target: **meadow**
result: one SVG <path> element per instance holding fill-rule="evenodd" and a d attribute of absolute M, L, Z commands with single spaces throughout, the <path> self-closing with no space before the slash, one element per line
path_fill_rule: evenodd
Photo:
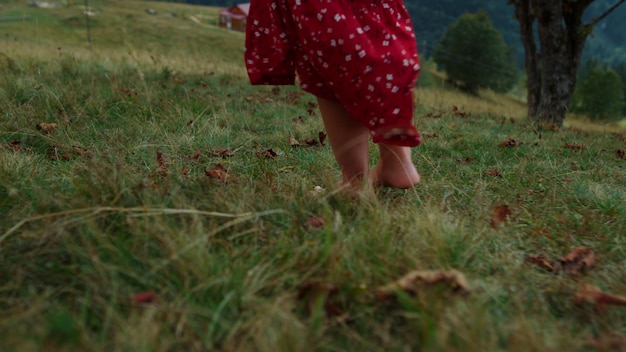
<path fill-rule="evenodd" d="M 626 129 L 617 125 L 594 125 L 572 117 L 562 129 L 540 129 L 525 118 L 524 106 L 517 98 L 485 92 L 473 98 L 439 84 L 417 88 L 415 118 L 425 140 L 413 153 L 423 181 L 411 190 L 378 189 L 355 198 L 335 186 L 341 176 L 325 138 L 315 100 L 297 87 L 253 87 L 248 84 L 242 60 L 244 35 L 215 27 L 217 9 L 159 2 L 98 0 L 89 2 L 96 14 L 90 19 L 92 44 L 90 48 L 80 5 L 39 10 L 17 1 L 3 1 L 0 16 L 24 16 L 25 21 L 0 22 L 0 351 L 380 351 L 616 351 L 626 349 Z"/>

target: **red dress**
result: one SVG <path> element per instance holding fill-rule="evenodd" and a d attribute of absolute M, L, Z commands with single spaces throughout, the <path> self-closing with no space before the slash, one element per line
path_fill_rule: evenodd
<path fill-rule="evenodd" d="M 252 84 L 266 84 L 279 85 L 294 84 L 296 71 L 303 89 L 317 96 L 338 102 L 344 106 L 350 115 L 369 129 L 375 143 L 408 146 L 418 146 L 422 140 L 412 121 L 414 108 L 413 89 L 420 69 L 416 41 L 411 21 L 402 0 L 252 0 L 247 24 L 245 57 L 248 75 Z"/>

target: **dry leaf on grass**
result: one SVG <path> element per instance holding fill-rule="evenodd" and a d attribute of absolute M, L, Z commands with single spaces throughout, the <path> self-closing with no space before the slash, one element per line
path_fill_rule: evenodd
<path fill-rule="evenodd" d="M 586 146 L 582 144 L 566 143 L 565 147 L 570 150 L 582 150 L 586 149 Z"/>
<path fill-rule="evenodd" d="M 575 295 L 574 298 L 574 303 L 577 305 L 590 304 L 601 313 L 605 313 L 605 306 L 607 305 L 626 306 L 626 296 L 619 296 L 605 293 L 599 288 L 595 286 L 591 285 L 583 285 Z"/>
<path fill-rule="evenodd" d="M 91 151 L 83 147 L 79 146 L 73 146 L 72 148 L 77 155 L 85 157 L 90 157 L 94 154 Z"/>
<path fill-rule="evenodd" d="M 215 165 L 209 169 L 205 169 L 205 174 L 210 178 L 215 180 L 219 182 L 226 183 L 230 178 L 230 176 L 225 168 L 222 164 L 217 164 Z"/>
<path fill-rule="evenodd" d="M 327 134 L 322 131 L 321 130 L 318 134 L 318 138 L 321 145 L 324 146 L 327 138 Z"/>
<path fill-rule="evenodd" d="M 131 301 L 133 305 L 141 305 L 150 304 L 155 302 L 157 298 L 157 296 L 156 292 L 152 291 L 145 291 L 147 292 L 142 292 L 135 294 L 131 297 Z"/>
<path fill-rule="evenodd" d="M 231 149 L 219 148 L 209 153 L 212 155 L 210 156 L 226 158 L 231 157 L 233 156 L 235 152 Z"/>
<path fill-rule="evenodd" d="M 159 166 L 155 169 L 155 174 L 164 177 L 168 176 L 169 172 L 169 170 L 165 162 L 163 153 L 161 151 L 157 151 L 157 162 Z"/>
<path fill-rule="evenodd" d="M 274 159 L 274 160 L 278 159 L 278 154 L 270 148 L 259 152 L 257 154 L 268 159 Z"/>
<path fill-rule="evenodd" d="M 304 226 L 309 229 L 313 229 L 318 230 L 324 228 L 326 222 L 324 218 L 319 217 L 311 215 L 309 216 L 308 216 L 306 222 L 305 220 Z"/>
<path fill-rule="evenodd" d="M 618 159 L 626 160 L 626 151 L 623 149 L 615 149 L 615 154 Z"/>
<path fill-rule="evenodd" d="M 300 142 L 299 142 L 295 139 L 296 138 L 290 135 L 289 138 L 289 142 L 292 147 L 297 147 L 301 145 Z"/>
<path fill-rule="evenodd" d="M 470 291 L 468 282 L 463 273 L 456 270 L 440 271 L 416 271 L 411 272 L 394 282 L 384 286 L 380 287 L 376 290 L 376 296 L 379 301 L 387 301 L 395 297 L 395 294 L 400 291 L 415 295 L 419 291 L 428 286 L 432 286 L 439 283 L 447 283 L 453 292 L 460 295 L 467 295 Z"/>
<path fill-rule="evenodd" d="M 508 139 L 508 140 L 501 142 L 497 145 L 500 147 L 515 147 L 521 145 L 522 143 L 515 140 L 511 138 Z"/>
<path fill-rule="evenodd" d="M 326 318 L 339 317 L 344 321 L 347 316 L 335 302 L 334 297 L 338 294 L 339 290 L 337 286 L 317 280 L 313 280 L 305 283 L 300 286 L 297 295 L 297 299 L 303 307 L 303 309 L 306 315 L 311 315 L 316 307 L 320 307 L 324 309 Z"/>
<path fill-rule="evenodd" d="M 460 111 L 458 107 L 457 106 L 453 106 L 453 112 L 452 110 L 453 115 L 459 117 L 464 118 L 469 116 L 469 113 Z"/>
<path fill-rule="evenodd" d="M 501 205 L 493 208 L 491 214 L 491 223 L 492 227 L 496 228 L 501 224 L 506 222 L 509 221 L 512 216 L 512 213 L 510 209 L 507 205 Z"/>
<path fill-rule="evenodd" d="M 499 170 L 497 169 L 489 169 L 491 170 L 487 170 L 485 173 L 486 176 L 500 177 L 502 176 Z"/>
<path fill-rule="evenodd" d="M 21 141 L 15 140 L 13 140 L 8 143 L 9 148 L 16 152 L 22 149 L 22 145 Z"/>
<path fill-rule="evenodd" d="M 595 254 L 590 248 L 583 246 L 575 248 L 562 258 L 558 259 L 552 259 L 542 254 L 534 256 L 526 256 L 525 261 L 538 266 L 545 270 L 554 273 L 558 273 L 562 272 L 568 275 L 574 275 L 586 273 L 591 267 L 595 265 Z"/>
<path fill-rule="evenodd" d="M 45 123 L 43 122 L 36 125 L 36 129 L 48 134 L 49 134 L 55 131 L 57 127 L 57 124 L 55 123 Z"/>
<path fill-rule="evenodd" d="M 563 272 L 567 274 L 578 274 L 585 273 L 589 269 L 595 264 L 595 254 L 589 247 L 581 246 L 576 248 L 559 260 Z"/>

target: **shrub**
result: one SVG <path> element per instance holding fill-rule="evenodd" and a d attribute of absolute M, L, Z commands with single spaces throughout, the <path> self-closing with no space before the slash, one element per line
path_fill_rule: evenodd
<path fill-rule="evenodd" d="M 446 71 L 451 81 L 460 82 L 461 86 L 474 94 L 481 88 L 488 88 L 498 92 L 507 92 L 514 86 L 518 79 L 518 72 L 515 62 L 514 54 L 511 48 L 507 47 L 500 32 L 494 27 L 488 15 L 483 10 L 473 14 L 464 14 L 447 29 L 442 39 L 435 48 L 433 55 L 434 60 Z"/>
<path fill-rule="evenodd" d="M 624 89 L 624 84 L 619 74 L 614 70 L 610 68 L 601 66 L 595 61 L 589 61 L 582 70 L 580 75 L 578 84 L 575 92 L 571 109 L 572 111 L 584 114 L 590 118 L 596 120 L 601 120 L 616 121 L 621 119 L 623 110 L 625 104 Z"/>

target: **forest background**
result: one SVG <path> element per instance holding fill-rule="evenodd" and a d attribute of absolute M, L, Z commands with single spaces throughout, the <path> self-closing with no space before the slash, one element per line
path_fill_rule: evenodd
<path fill-rule="evenodd" d="M 508 0 L 469 0 L 465 1 L 443 0 L 424 0 L 420 1 L 405 1 L 405 5 L 412 17 L 420 48 L 421 55 L 428 58 L 432 55 L 434 48 L 450 24 L 454 22 L 464 13 L 471 13 L 481 10 L 487 11 L 495 26 L 502 34 L 507 44 L 515 49 L 518 66 L 523 67 L 523 49 L 520 39 L 519 26 L 514 16 L 514 7 L 508 4 Z M 587 40 L 582 62 L 595 58 L 602 58 L 602 62 L 612 66 L 626 60 L 626 32 L 623 24 L 626 19 L 626 6 L 621 6 L 596 26 L 591 37 Z M 611 0 L 596 0 L 590 6 L 584 18 L 590 19 L 603 13 L 615 2 Z M 175 2 L 213 6 L 230 6 L 241 2 L 229 0 L 183 0 Z"/>

